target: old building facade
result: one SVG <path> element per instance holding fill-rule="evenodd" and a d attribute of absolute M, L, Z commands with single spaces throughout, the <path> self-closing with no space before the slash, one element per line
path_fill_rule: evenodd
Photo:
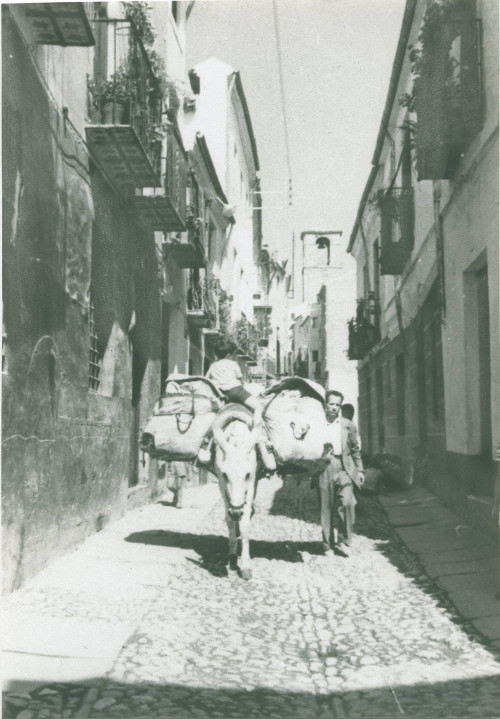
<path fill-rule="evenodd" d="M 349 324 L 349 356 L 358 361 L 361 435 L 367 455 L 387 452 L 401 457 L 406 468 L 409 481 L 423 481 L 472 523 L 494 529 L 491 512 L 496 471 L 495 457 L 500 439 L 498 198 L 498 4 L 490 1 L 461 0 L 445 3 L 408 0 L 372 164 L 348 247 L 357 261 L 357 312 Z"/>
<path fill-rule="evenodd" d="M 347 335 L 346 320 L 355 305 L 355 268 L 351 258 L 347 257 L 341 231 L 311 231 L 302 231 L 300 238 L 300 246 L 297 252 L 300 275 L 297 279 L 296 296 L 302 298 L 303 303 L 295 307 L 292 322 L 292 331 L 294 339 L 293 361 L 295 368 L 308 377 L 322 383 L 326 389 L 335 389 L 343 392 L 347 402 L 357 405 L 357 377 L 355 364 L 346 353 Z"/>
<path fill-rule="evenodd" d="M 243 368 L 257 361 L 252 349 L 257 343 L 253 312 L 254 274 L 262 243 L 261 214 L 252 210 L 251 189 L 257 180 L 258 155 L 239 73 L 225 72 L 224 84 L 228 99 L 222 116 L 207 125 L 203 119 L 203 88 L 191 87 L 185 68 L 185 29 L 193 2 L 113 3 L 69 3 L 3 6 L 3 93 L 4 160 L 3 263 L 4 272 L 3 373 L 3 488 L 4 590 L 13 590 L 50 560 L 73 547 L 131 506 L 154 499 L 165 487 L 157 462 L 139 453 L 138 438 L 170 373 L 202 374 L 213 357 L 214 341 L 225 335 L 239 339 Z"/>

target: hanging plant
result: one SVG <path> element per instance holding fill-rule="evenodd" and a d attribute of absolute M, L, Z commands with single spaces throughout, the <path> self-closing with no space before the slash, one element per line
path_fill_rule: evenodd
<path fill-rule="evenodd" d="M 417 46 L 409 46 L 409 57 L 413 79 L 411 92 L 402 94 L 399 104 L 418 116 L 416 124 L 410 122 L 411 143 L 417 148 L 417 163 L 420 179 L 436 179 L 450 177 L 460 153 L 480 127 L 480 87 L 477 60 L 477 30 L 475 14 L 475 3 L 471 0 L 443 0 L 434 2 L 428 7 L 419 33 Z M 452 44 L 459 36 L 461 41 L 455 50 Z"/>
<path fill-rule="evenodd" d="M 399 221 L 401 218 L 401 191 L 393 188 L 389 189 L 380 189 L 373 193 L 371 195 L 367 203 L 378 212 L 391 217 L 395 221 Z"/>
<path fill-rule="evenodd" d="M 151 47 L 153 45 L 155 37 L 149 15 L 151 8 L 149 3 L 136 0 L 132 2 L 124 2 L 125 12 L 126 18 L 132 21 L 145 48 Z"/>

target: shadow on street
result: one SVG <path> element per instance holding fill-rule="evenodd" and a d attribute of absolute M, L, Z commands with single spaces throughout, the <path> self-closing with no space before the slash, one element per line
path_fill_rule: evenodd
<path fill-rule="evenodd" d="M 228 536 L 216 535 L 202 535 L 164 530 L 150 530 L 131 534 L 125 538 L 127 542 L 147 544 L 195 551 L 200 557 L 199 565 L 215 576 L 227 576 L 228 552 Z M 318 555 L 322 553 L 322 547 L 320 542 L 275 542 L 251 539 L 251 557 L 256 558 L 262 558 L 270 560 L 278 560 L 295 563 L 302 562 L 301 552 Z"/>
<path fill-rule="evenodd" d="M 40 717 L 50 709 L 50 716 L 83 717 L 90 719 L 115 716 L 145 719 L 152 717 L 174 716 L 178 719 L 195 716 L 247 718 L 253 716 L 294 717 L 304 719 L 322 716 L 334 717 L 399 717 L 403 714 L 419 717 L 444 717 L 495 716 L 494 707 L 500 705 L 500 688 L 497 676 L 489 676 L 443 682 L 398 685 L 391 678 L 391 671 L 381 668 L 378 673 L 380 682 L 374 688 L 324 694 L 278 691 L 262 687 L 247 690 L 174 684 L 122 682 L 98 679 L 82 683 L 56 683 L 42 686 L 24 695 L 26 706 L 37 710 Z M 7 694 L 4 698 L 4 719 L 16 719 L 23 709 L 10 702 Z"/>

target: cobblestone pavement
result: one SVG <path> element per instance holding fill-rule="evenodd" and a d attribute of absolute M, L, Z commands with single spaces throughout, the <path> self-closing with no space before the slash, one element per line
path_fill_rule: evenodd
<path fill-rule="evenodd" d="M 221 502 L 198 526 L 188 527 L 180 521 L 183 510 L 178 510 L 174 529 L 135 532 L 127 540 L 157 547 L 181 547 L 195 550 L 197 559 L 188 556 L 140 609 L 135 604 L 136 630 L 122 648 L 109 675 L 86 684 L 51 684 L 26 694 L 5 694 L 4 719 L 30 719 L 120 717 L 222 717 L 402 717 L 500 717 L 500 663 L 494 651 L 458 613 L 389 526 L 385 514 L 376 498 L 362 498 L 352 556 L 329 559 L 320 554 L 317 498 L 308 483 L 291 480 L 283 485 L 275 478 L 260 482 L 252 531 L 253 580 L 245 582 L 226 566 L 226 531 Z M 72 615 L 103 617 L 114 607 L 78 602 L 78 597 L 39 597 L 45 611 L 57 615 L 64 604 Z"/>

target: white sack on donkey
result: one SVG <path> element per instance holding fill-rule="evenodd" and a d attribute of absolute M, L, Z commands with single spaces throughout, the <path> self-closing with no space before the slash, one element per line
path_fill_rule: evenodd
<path fill-rule="evenodd" d="M 313 381 L 297 377 L 292 377 L 283 380 L 268 390 L 266 394 L 271 397 L 263 412 L 263 422 L 278 465 L 291 465 L 310 468 L 311 464 L 321 459 L 329 442 L 324 406 L 325 393 L 323 388 Z"/>
<path fill-rule="evenodd" d="M 201 446 L 203 440 L 223 402 L 217 389 L 210 381 L 203 377 L 185 377 L 172 375 L 167 379 L 164 393 L 154 408 L 153 413 L 141 435 L 140 449 L 155 458 L 187 461 L 195 459 Z"/>

